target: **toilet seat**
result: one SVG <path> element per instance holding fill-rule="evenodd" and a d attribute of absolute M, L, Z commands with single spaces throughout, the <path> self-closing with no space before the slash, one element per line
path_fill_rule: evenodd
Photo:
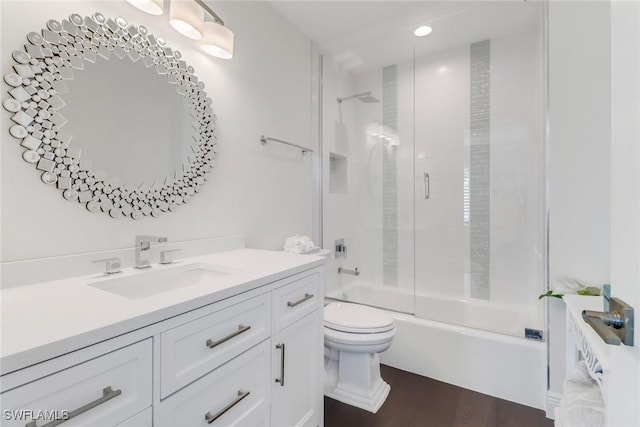
<path fill-rule="evenodd" d="M 324 309 L 324 323 L 326 328 L 345 333 L 364 334 L 372 334 L 388 332 L 394 328 L 394 320 L 390 315 L 383 311 L 371 307 L 348 303 L 338 302 L 334 302 L 327 305 Z"/>
<path fill-rule="evenodd" d="M 334 330 L 325 326 L 324 333 L 325 344 L 328 344 L 330 347 L 342 350 L 350 350 L 356 352 L 380 352 L 386 350 L 389 346 L 396 333 L 396 329 L 393 325 L 388 331 L 377 333 L 365 333 L 359 334 Z"/>

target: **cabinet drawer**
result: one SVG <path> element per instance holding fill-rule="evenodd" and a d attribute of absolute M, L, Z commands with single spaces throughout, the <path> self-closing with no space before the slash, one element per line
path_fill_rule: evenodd
<path fill-rule="evenodd" d="M 152 402 L 152 351 L 151 338 L 96 358 L 6 392 L 1 395 L 3 412 L 2 426 L 23 426 L 36 419 L 36 425 L 40 426 L 49 422 L 56 418 L 62 418 L 79 409 L 85 410 L 64 423 L 65 427 L 82 426 L 114 426 L 150 406 Z"/>
<path fill-rule="evenodd" d="M 161 334 L 161 399 L 166 397 L 270 336 L 270 294 L 264 294 L 211 314 L 175 328 Z"/>
<path fill-rule="evenodd" d="M 155 414 L 155 426 L 206 426 L 210 420 L 210 426 L 235 426 L 244 427 L 269 425 L 270 355 L 270 340 L 261 343 L 161 402 Z"/>
<path fill-rule="evenodd" d="M 324 297 L 321 293 L 320 272 L 315 272 L 297 279 L 292 282 L 274 290 L 273 293 L 273 317 L 275 330 L 280 330 L 295 322 L 316 309 L 320 308 Z"/>

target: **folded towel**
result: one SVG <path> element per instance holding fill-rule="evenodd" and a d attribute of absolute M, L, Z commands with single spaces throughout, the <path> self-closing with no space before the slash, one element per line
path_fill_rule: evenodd
<path fill-rule="evenodd" d="M 590 376 L 585 361 L 579 361 L 566 378 L 563 387 L 563 396 L 559 405 L 555 412 L 555 427 L 598 427 L 605 426 L 605 410 L 604 403 L 600 389 L 598 385 Z"/>
<path fill-rule="evenodd" d="M 313 241 L 307 236 L 296 235 L 286 239 L 283 249 L 286 251 L 294 253 L 305 253 L 314 251 L 318 249 L 315 245 Z"/>

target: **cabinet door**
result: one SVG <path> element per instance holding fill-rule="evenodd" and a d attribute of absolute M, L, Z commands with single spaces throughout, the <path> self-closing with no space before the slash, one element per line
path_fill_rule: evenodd
<path fill-rule="evenodd" d="M 271 425 L 275 427 L 312 426 L 322 425 L 323 415 L 323 391 L 322 387 L 323 371 L 323 358 L 322 311 L 316 310 L 288 327 L 276 333 L 273 343 L 274 349 L 273 366 L 272 421 Z"/>

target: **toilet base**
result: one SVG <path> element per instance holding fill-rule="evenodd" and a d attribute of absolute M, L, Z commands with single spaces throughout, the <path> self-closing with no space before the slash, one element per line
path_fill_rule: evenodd
<path fill-rule="evenodd" d="M 384 403 L 390 391 L 390 386 L 380 377 L 379 359 L 378 354 L 339 352 L 333 351 L 332 357 L 337 355 L 338 360 L 327 359 L 325 365 L 325 396 L 332 398 L 346 404 L 376 413 Z"/>
<path fill-rule="evenodd" d="M 325 390 L 325 396 L 349 405 L 366 410 L 375 414 L 378 411 L 385 401 L 390 391 L 390 386 L 383 379 L 376 388 L 372 397 L 367 399 L 359 395 L 335 388 L 330 391 Z"/>

